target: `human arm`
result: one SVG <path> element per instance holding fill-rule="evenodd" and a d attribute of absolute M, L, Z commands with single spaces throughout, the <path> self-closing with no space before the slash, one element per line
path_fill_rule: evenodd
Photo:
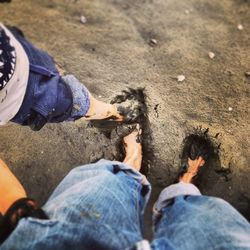
<path fill-rule="evenodd" d="M 3 160 L 0 159 L 0 213 L 4 215 L 8 209 L 13 203 L 19 199 L 27 197 L 26 193 L 22 185 L 8 167 Z"/>
<path fill-rule="evenodd" d="M 28 198 L 26 193 L 22 185 L 8 167 L 0 158 L 0 244 L 9 236 L 16 227 L 20 219 L 26 217 L 31 217 L 43 219 L 47 219 L 48 218 L 42 209 L 38 207 L 37 203 L 32 199 Z"/>

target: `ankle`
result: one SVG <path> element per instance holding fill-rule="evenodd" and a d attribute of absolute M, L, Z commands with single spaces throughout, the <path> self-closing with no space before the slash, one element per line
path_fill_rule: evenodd
<path fill-rule="evenodd" d="M 192 173 L 186 172 L 188 173 L 184 173 L 179 179 L 179 182 L 190 183 L 192 183 L 192 181 L 195 176 L 193 173 Z"/>

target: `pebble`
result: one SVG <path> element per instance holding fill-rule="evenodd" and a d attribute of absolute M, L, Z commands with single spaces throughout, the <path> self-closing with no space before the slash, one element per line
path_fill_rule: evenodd
<path fill-rule="evenodd" d="M 238 24 L 237 28 L 239 29 L 237 30 L 243 30 L 243 25 L 242 24 Z"/>
<path fill-rule="evenodd" d="M 149 45 L 150 44 L 152 46 L 158 45 L 156 44 L 158 43 L 156 39 L 150 39 Z"/>
<path fill-rule="evenodd" d="M 185 80 L 185 76 L 183 75 L 178 75 L 177 77 L 177 81 L 180 82 L 184 81 Z"/>
<path fill-rule="evenodd" d="M 250 78 L 250 71 L 246 71 L 248 72 L 245 72 L 245 76 L 249 78 Z"/>
<path fill-rule="evenodd" d="M 228 110 L 231 111 L 234 109 L 231 107 L 229 107 Z"/>
<path fill-rule="evenodd" d="M 186 9 L 185 12 L 185 14 L 190 14 L 190 10 Z"/>
<path fill-rule="evenodd" d="M 87 21 L 86 17 L 82 15 L 80 18 L 81 23 L 85 24 Z"/>
<path fill-rule="evenodd" d="M 231 70 L 230 69 L 226 69 L 224 72 L 226 74 L 230 76 L 234 75 L 234 72 Z"/>
<path fill-rule="evenodd" d="M 216 55 L 212 52 L 209 52 L 208 54 L 210 59 L 213 59 L 215 56 Z"/>

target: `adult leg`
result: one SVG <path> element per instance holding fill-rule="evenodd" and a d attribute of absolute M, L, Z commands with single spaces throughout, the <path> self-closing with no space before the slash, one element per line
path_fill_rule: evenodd
<path fill-rule="evenodd" d="M 188 158 L 186 171 L 179 177 L 179 183 L 169 186 L 162 191 L 154 207 L 154 215 L 155 235 L 152 244 L 152 249 L 230 249 L 250 249 L 250 225 L 246 219 L 241 215 L 228 203 L 224 200 L 212 197 L 202 196 L 199 190 L 191 183 L 198 172 L 199 168 L 203 166 L 204 162 L 205 154 L 197 155 L 192 159 Z M 192 149 L 196 148 L 198 152 L 202 152 L 197 145 L 190 144 Z"/>
<path fill-rule="evenodd" d="M 91 246 L 87 244 L 98 245 L 102 245 L 103 248 L 112 249 L 125 249 L 132 246 L 137 242 L 142 240 L 142 224 L 143 214 L 150 191 L 150 186 L 145 177 L 139 173 L 141 159 L 142 155 L 141 146 L 137 141 L 137 137 L 140 132 L 137 130 L 124 138 L 126 155 L 124 163 L 113 161 L 102 160 L 96 163 L 76 168 L 69 173 L 56 189 L 44 207 L 45 210 L 51 220 L 59 220 L 68 223 L 79 223 L 82 232 L 77 240 L 84 239 L 89 239 L 82 242 L 83 249 Z"/>
<path fill-rule="evenodd" d="M 134 246 L 137 242 L 142 240 L 142 224 L 143 214 L 150 192 L 150 186 L 145 177 L 138 172 L 135 168 L 140 169 L 140 164 L 142 155 L 140 143 L 136 143 L 140 132 L 138 130 L 133 132 L 124 139 L 126 152 L 125 163 L 114 161 L 101 160 L 96 163 L 79 167 L 72 170 L 57 187 L 43 208 L 49 218 L 48 220 L 39 220 L 32 218 L 19 221 L 17 228 L 12 233 L 2 245 L 2 249 L 14 249 L 18 241 L 18 249 L 122 249 L 126 249 Z"/>

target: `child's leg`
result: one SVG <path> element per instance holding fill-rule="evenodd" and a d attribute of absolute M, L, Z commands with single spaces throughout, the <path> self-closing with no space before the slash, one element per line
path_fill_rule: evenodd
<path fill-rule="evenodd" d="M 122 121 L 122 117 L 119 113 L 114 105 L 103 102 L 98 100 L 94 97 L 92 95 L 84 85 L 80 82 L 72 75 L 67 75 L 62 77 L 64 81 L 70 89 L 72 93 L 73 99 L 71 115 L 69 116 L 67 120 L 75 120 L 79 118 L 84 117 L 89 120 L 110 119 L 120 121 Z"/>
<path fill-rule="evenodd" d="M 83 84 L 78 81 L 74 76 L 70 75 L 63 77 L 60 76 L 53 60 L 47 53 L 34 47 L 22 34 L 15 29 L 11 29 L 11 31 L 16 38 L 22 45 L 29 59 L 30 67 L 29 78 L 25 96 L 20 109 L 12 121 L 24 125 L 29 125 L 34 130 L 40 130 L 46 123 L 53 122 L 59 122 L 80 119 L 78 118 L 85 117 L 88 119 L 111 119 L 121 121 L 122 117 L 118 112 L 115 106 L 99 101 L 92 96 Z"/>
<path fill-rule="evenodd" d="M 110 104 L 100 101 L 95 98 L 90 94 L 89 93 L 90 101 L 90 106 L 88 111 L 86 115 L 85 116 L 86 119 L 110 119 L 118 121 L 122 121 L 123 120 L 123 116 L 119 113 L 117 109 L 114 105 Z"/>
<path fill-rule="evenodd" d="M 26 193 L 22 185 L 21 184 L 5 163 L 0 159 L 0 213 L 4 215 L 5 213 L 12 204 L 16 201 L 22 198 L 27 198 Z"/>

